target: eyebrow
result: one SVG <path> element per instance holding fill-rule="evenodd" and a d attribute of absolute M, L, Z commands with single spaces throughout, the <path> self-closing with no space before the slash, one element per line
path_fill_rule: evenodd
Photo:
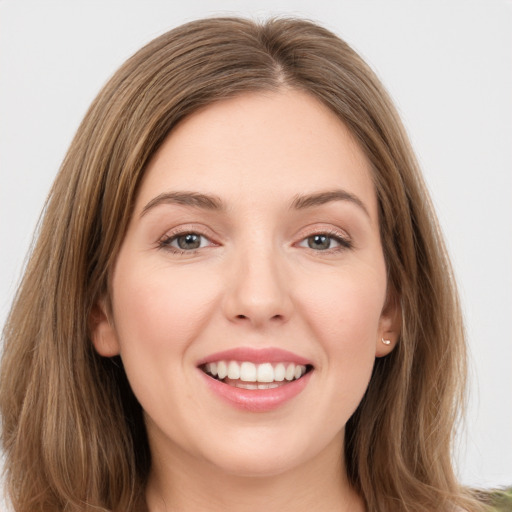
<path fill-rule="evenodd" d="M 216 196 L 203 194 L 194 192 L 181 191 L 179 192 L 168 192 L 160 194 L 148 202 L 141 212 L 140 217 L 144 216 L 149 211 L 157 206 L 164 204 L 174 204 L 190 206 L 197 208 L 215 211 L 220 211 L 225 209 L 224 205 L 221 199 Z"/>
<path fill-rule="evenodd" d="M 162 204 L 176 204 L 214 211 L 223 211 L 226 209 L 224 203 L 218 196 L 194 192 L 182 191 L 176 192 L 167 192 L 160 194 L 147 203 L 141 212 L 140 217 L 144 216 L 150 210 Z M 363 202 L 355 195 L 342 189 L 335 190 L 303 195 L 296 195 L 291 204 L 291 209 L 301 210 L 323 205 L 335 201 L 348 201 L 359 207 L 369 217 L 369 213 Z"/>
<path fill-rule="evenodd" d="M 295 196 L 291 206 L 295 209 L 299 210 L 323 205 L 330 202 L 337 201 L 348 201 L 359 207 L 369 218 L 370 215 L 364 203 L 355 195 L 342 189 L 335 189 L 337 190 L 326 191 L 312 194 Z"/>

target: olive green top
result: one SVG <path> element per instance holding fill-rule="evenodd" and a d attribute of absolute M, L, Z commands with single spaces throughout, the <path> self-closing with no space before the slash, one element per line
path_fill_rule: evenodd
<path fill-rule="evenodd" d="M 490 501 L 492 508 L 493 512 L 512 512 L 512 487 L 507 489 L 498 491 L 492 491 L 490 494 Z"/>

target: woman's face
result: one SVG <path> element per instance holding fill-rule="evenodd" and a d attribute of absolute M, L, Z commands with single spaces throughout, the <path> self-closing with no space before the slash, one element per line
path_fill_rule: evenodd
<path fill-rule="evenodd" d="M 243 475 L 271 475 L 323 458 L 341 455 L 345 424 L 358 405 L 368 385 L 375 357 L 389 353 L 396 338 L 396 311 L 386 304 L 386 270 L 380 241 L 377 202 L 368 161 L 344 125 L 328 109 L 306 93 L 288 90 L 277 93 L 251 93 L 217 103 L 185 119 L 170 135 L 149 164 L 138 195 L 133 216 L 119 254 L 112 278 L 112 318 L 100 314 L 93 336 L 97 351 L 105 357 L 120 353 L 131 387 L 143 407 L 154 461 L 181 460 Z M 394 341 L 388 347 L 381 342 L 381 337 Z"/>

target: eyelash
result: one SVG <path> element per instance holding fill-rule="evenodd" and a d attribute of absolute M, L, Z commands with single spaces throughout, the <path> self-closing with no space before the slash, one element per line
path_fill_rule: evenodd
<path fill-rule="evenodd" d="M 307 243 L 307 240 L 313 237 L 318 236 L 324 236 L 339 244 L 337 247 L 330 247 L 324 250 L 316 250 L 312 248 L 308 247 L 308 248 L 316 253 L 320 253 L 326 255 L 342 251 L 353 248 L 353 244 L 351 240 L 347 237 L 341 235 L 338 231 L 332 230 L 328 230 L 326 231 L 315 231 L 309 234 L 300 240 L 300 243 Z"/>
<path fill-rule="evenodd" d="M 194 255 L 201 249 L 207 248 L 209 246 L 201 246 L 195 249 L 187 250 L 170 245 L 179 238 L 188 235 L 195 235 L 210 242 L 211 246 L 217 245 L 210 240 L 207 236 L 197 231 L 191 230 L 182 230 L 165 235 L 158 243 L 158 248 L 163 249 L 178 255 Z M 317 236 L 325 236 L 339 245 L 336 247 L 332 247 L 322 250 L 316 250 L 310 247 L 305 247 L 314 252 L 326 255 L 351 249 L 353 248 L 353 244 L 350 239 L 340 235 L 338 231 L 331 230 L 327 231 L 316 231 L 309 234 L 302 238 L 299 243 L 307 243 L 308 239 Z"/>
<path fill-rule="evenodd" d="M 192 255 L 197 253 L 200 249 L 204 249 L 206 246 L 201 246 L 198 248 L 190 250 L 181 249 L 177 247 L 170 245 L 179 238 L 189 235 L 195 235 L 201 238 L 209 241 L 212 245 L 216 245 L 205 235 L 196 230 L 181 230 L 179 231 L 173 232 L 166 234 L 163 238 L 158 241 L 158 248 L 166 250 L 174 254 L 181 255 Z"/>

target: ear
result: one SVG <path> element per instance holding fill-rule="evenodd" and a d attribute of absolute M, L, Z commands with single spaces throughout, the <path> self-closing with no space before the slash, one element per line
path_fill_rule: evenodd
<path fill-rule="evenodd" d="M 117 333 L 111 320 L 106 304 L 106 300 L 102 299 L 92 307 L 89 319 L 89 327 L 93 344 L 98 354 L 105 357 L 112 357 L 120 354 L 120 345 L 118 340 Z"/>
<path fill-rule="evenodd" d="M 379 321 L 379 329 L 377 333 L 376 348 L 375 357 L 383 357 L 389 354 L 395 347 L 398 341 L 400 335 L 402 322 L 402 314 L 400 301 L 396 293 L 389 293 Z"/>

